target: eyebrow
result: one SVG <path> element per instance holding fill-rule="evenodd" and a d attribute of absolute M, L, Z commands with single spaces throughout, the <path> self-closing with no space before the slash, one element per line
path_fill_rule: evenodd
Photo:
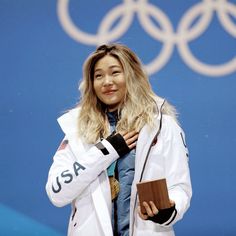
<path fill-rule="evenodd" d="M 117 67 L 121 69 L 123 68 L 119 65 L 112 65 L 108 67 L 110 68 L 108 69 L 112 69 Z M 95 73 L 97 71 L 103 70 L 101 68 L 97 68 L 94 72 Z"/>

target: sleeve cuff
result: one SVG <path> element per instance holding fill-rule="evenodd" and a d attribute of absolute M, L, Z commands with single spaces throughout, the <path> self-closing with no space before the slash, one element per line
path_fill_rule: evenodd
<path fill-rule="evenodd" d="M 176 211 L 175 205 L 171 207 L 166 209 L 159 210 L 158 214 L 152 217 L 148 217 L 147 221 L 148 220 L 153 221 L 155 223 L 161 224 L 167 226 L 173 222 L 177 214 L 177 209 Z"/>
<path fill-rule="evenodd" d="M 109 136 L 108 136 L 106 140 L 112 145 L 117 152 L 120 157 L 121 157 L 130 152 L 131 151 L 125 141 L 122 135 L 118 133 L 114 134 L 113 134 Z"/>

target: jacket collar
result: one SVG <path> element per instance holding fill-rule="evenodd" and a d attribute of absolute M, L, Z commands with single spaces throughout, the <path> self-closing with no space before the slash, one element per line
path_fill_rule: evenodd
<path fill-rule="evenodd" d="M 79 132 L 77 130 L 78 115 L 79 115 L 80 108 L 77 107 L 64 114 L 60 117 L 57 120 L 61 128 L 65 134 L 71 134 Z"/>
<path fill-rule="evenodd" d="M 81 108 L 77 107 L 64 114 L 57 119 L 58 122 L 61 128 L 65 134 L 76 133 L 77 133 L 77 126 L 78 116 Z M 157 98 L 159 99 L 156 99 L 156 102 L 159 112 L 165 100 L 161 98 Z M 160 113 L 159 114 L 160 116 Z"/>

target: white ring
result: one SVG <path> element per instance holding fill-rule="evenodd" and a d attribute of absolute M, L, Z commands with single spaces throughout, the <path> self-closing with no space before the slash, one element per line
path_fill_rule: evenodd
<path fill-rule="evenodd" d="M 196 72 L 201 73 L 205 75 L 212 76 L 221 76 L 232 73 L 236 70 L 236 58 L 234 58 L 228 62 L 220 65 L 211 65 L 203 63 L 194 56 L 191 52 L 187 44 L 187 40 L 191 40 L 195 38 L 206 29 L 211 19 L 213 14 L 213 10 L 217 10 L 218 8 L 217 2 L 212 1 L 212 2 L 208 0 L 203 3 L 198 4 L 189 11 L 185 15 L 181 21 L 179 27 L 179 35 L 183 36 L 178 38 L 178 49 L 185 63 Z M 186 36 L 185 33 L 189 26 L 200 13 L 203 12 L 203 8 L 208 10 L 205 10 L 204 20 L 201 20 L 201 27 L 196 27 L 191 33 Z"/>
<path fill-rule="evenodd" d="M 169 39 L 173 38 L 173 29 L 171 24 L 165 14 L 159 9 L 150 4 L 142 3 L 139 8 L 138 15 L 141 24 L 146 32 L 150 34 L 153 38 L 165 43 L 164 44 L 160 53 L 147 65 L 145 65 L 146 70 L 148 74 L 152 74 L 159 70 L 166 64 L 170 57 L 173 51 L 174 45 L 172 41 Z M 152 22 L 149 17 L 150 14 L 156 20 L 160 23 L 161 27 L 163 29 L 162 31 L 157 28 Z M 149 15 L 147 15 L 148 11 Z"/>
<path fill-rule="evenodd" d="M 176 44 L 180 55 L 185 63 L 196 72 L 210 76 L 221 76 L 236 72 L 236 59 L 235 57 L 229 61 L 220 65 L 210 65 L 202 62 L 193 55 L 189 47 L 189 42 L 201 36 L 207 29 L 212 20 L 214 11 L 216 12 L 220 23 L 224 28 L 232 37 L 236 37 L 236 26 L 230 18 L 230 14 L 236 18 L 236 6 L 226 0 L 203 0 L 189 9 L 182 17 L 178 25 L 176 33 L 174 32 L 173 27 L 167 15 L 158 7 L 149 3 L 148 0 L 125 0 L 120 4 L 108 11 L 100 23 L 97 34 L 89 34 L 79 29 L 72 21 L 69 14 L 69 0 L 58 0 L 58 8 L 57 8 L 59 19 L 64 30 L 76 41 L 89 45 L 98 45 L 103 43 L 107 43 L 115 41 L 123 36 L 128 30 L 133 20 L 135 12 L 137 13 L 140 23 L 144 30 L 152 37 L 163 44 L 161 50 L 157 56 L 145 66 L 147 70 L 148 74 L 152 74 L 160 70 L 169 60 Z M 159 23 L 160 28 L 155 25 L 151 19 L 150 16 Z M 116 20 L 119 20 L 115 27 L 112 27 Z M 193 22 L 198 19 L 196 23 Z"/>
<path fill-rule="evenodd" d="M 224 0 L 222 1 L 220 1 L 220 5 L 218 7 L 218 16 L 221 23 L 223 25 L 225 30 L 234 37 L 236 37 L 236 26 L 231 19 L 230 20 L 229 14 L 226 14 L 226 10 L 230 13 L 236 18 L 236 5 L 233 4 L 229 2 L 228 1 L 226 5 Z"/>

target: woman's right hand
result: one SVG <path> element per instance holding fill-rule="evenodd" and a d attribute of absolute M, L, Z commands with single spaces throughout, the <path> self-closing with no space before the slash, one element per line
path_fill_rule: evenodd
<path fill-rule="evenodd" d="M 125 141 L 130 150 L 131 150 L 136 147 L 136 144 L 139 134 L 140 133 L 134 130 L 129 132 L 121 131 L 120 133 Z"/>

